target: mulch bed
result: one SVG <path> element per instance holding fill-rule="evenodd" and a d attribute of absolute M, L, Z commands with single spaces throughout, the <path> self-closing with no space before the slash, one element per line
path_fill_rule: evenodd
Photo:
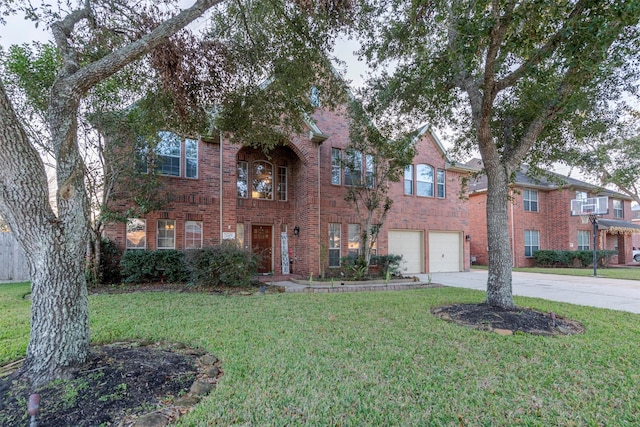
<path fill-rule="evenodd" d="M 94 347 L 87 362 L 72 372 L 69 380 L 52 382 L 35 391 L 41 395 L 40 409 L 37 419 L 39 425 L 48 427 L 67 426 L 132 426 L 138 418 L 146 414 L 154 415 L 157 420 L 154 425 L 162 425 L 175 420 L 197 403 L 200 397 L 192 394 L 194 383 L 208 382 L 212 389 L 221 374 L 216 358 L 202 351 L 179 345 L 143 345 L 139 343 L 117 343 L 99 347 Z M 33 392 L 19 370 L 0 379 L 0 426 L 29 426 L 26 401 Z M 209 365 L 202 365 L 201 360 L 208 360 Z"/>
<path fill-rule="evenodd" d="M 503 309 L 485 304 L 456 304 L 447 306 L 435 307 L 430 311 L 439 318 L 465 326 L 488 331 L 494 331 L 506 335 L 510 335 L 514 333 L 525 333 L 539 335 L 570 335 L 584 332 L 584 327 L 578 322 L 563 317 L 554 313 L 544 313 L 528 308 Z"/>

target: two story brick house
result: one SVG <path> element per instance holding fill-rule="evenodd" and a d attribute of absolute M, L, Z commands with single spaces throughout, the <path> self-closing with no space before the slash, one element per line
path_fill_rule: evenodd
<path fill-rule="evenodd" d="M 360 252 L 360 220 L 345 198 L 349 186 L 356 184 L 355 173 L 366 179 L 371 159 L 359 159 L 362 171 L 346 170 L 340 159 L 347 155 L 345 149 L 349 143 L 349 121 L 346 112 L 318 109 L 308 121 L 308 133 L 293 135 L 287 143 L 265 154 L 260 150 L 231 143 L 222 135 L 208 139 L 183 137 L 168 131 L 160 131 L 161 142 L 156 150 L 160 161 L 161 189 L 170 201 L 163 209 L 138 218 L 130 218 L 128 224 L 115 223 L 106 228 L 105 235 L 113 240 L 124 250 L 149 249 L 186 249 L 216 244 L 230 238 L 261 256 L 260 273 L 315 275 L 339 265 L 341 257 Z M 469 244 L 465 238 L 469 233 L 469 216 L 465 201 L 459 198 L 462 175 L 468 174 L 470 167 L 452 165 L 436 135 L 427 127 L 423 127 L 416 141 L 417 153 L 402 182 L 392 184 L 389 194 L 394 203 L 379 234 L 376 251 L 380 254 L 403 254 L 405 273 L 466 270 L 470 267 Z M 123 211 L 128 205 L 127 198 L 120 197 L 111 207 Z"/>
<path fill-rule="evenodd" d="M 580 217 L 571 215 L 571 200 L 590 197 L 608 196 L 608 214 L 602 216 L 598 221 L 597 249 L 615 250 L 619 253 L 610 260 L 614 263 L 624 264 L 632 262 L 632 237 L 640 233 L 640 225 L 632 223 L 631 198 L 622 194 L 600 188 L 579 180 L 564 176 L 557 175 L 565 183 L 559 184 L 554 180 L 544 179 L 533 179 L 526 176 L 527 166 L 517 173 L 510 192 L 511 199 L 508 209 L 508 220 L 514 267 L 529 267 L 536 264 L 532 253 L 537 250 L 593 250 L 593 224 L 583 223 Z M 469 183 L 469 201 L 470 225 L 473 232 L 470 249 L 476 263 L 482 265 L 488 264 L 488 248 L 486 210 L 486 199 L 487 181 L 485 176 L 481 176 Z M 480 169 L 482 165 L 481 159 L 474 159 L 466 164 Z"/>

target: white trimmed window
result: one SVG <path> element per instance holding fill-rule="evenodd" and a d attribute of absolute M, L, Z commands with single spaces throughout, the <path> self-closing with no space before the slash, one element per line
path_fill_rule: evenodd
<path fill-rule="evenodd" d="M 245 238 L 244 240 L 245 230 L 244 223 L 237 223 L 236 228 L 236 241 L 240 247 L 244 247 L 245 245 Z"/>
<path fill-rule="evenodd" d="M 341 249 L 341 223 L 329 223 L 329 267 L 340 267 Z"/>
<path fill-rule="evenodd" d="M 344 173 L 344 184 L 348 186 L 357 186 L 362 185 L 362 175 L 363 171 L 362 156 L 362 152 L 355 150 L 348 150 L 346 153 L 346 163 Z"/>
<path fill-rule="evenodd" d="M 374 169 L 375 171 L 374 157 L 371 155 L 365 155 L 365 181 L 367 188 L 373 188 L 375 183 L 374 182 Z"/>
<path fill-rule="evenodd" d="M 157 169 L 161 175 L 176 176 L 180 176 L 181 143 L 180 137 L 174 133 L 166 131 L 160 131 L 158 134 L 160 140 L 156 147 L 157 163 Z"/>
<path fill-rule="evenodd" d="M 252 198 L 257 199 L 273 200 L 273 167 L 270 162 L 262 161 L 255 161 L 253 164 L 252 191 Z"/>
<path fill-rule="evenodd" d="M 288 197 L 287 190 L 288 192 L 287 175 L 287 167 L 279 166 L 278 169 L 278 181 L 277 194 L 278 200 L 283 201 L 287 201 Z"/>
<path fill-rule="evenodd" d="M 360 238 L 360 224 L 348 224 L 348 256 L 355 258 L 359 256 L 361 247 Z"/>
<path fill-rule="evenodd" d="M 414 193 L 414 182 L 413 175 L 414 169 L 413 165 L 409 165 L 405 167 L 404 174 L 404 194 L 409 195 L 413 195 Z"/>
<path fill-rule="evenodd" d="M 438 168 L 436 172 L 437 184 L 437 197 L 440 198 L 445 198 L 446 192 L 445 182 L 446 180 L 446 175 L 445 170 L 439 169 Z"/>
<path fill-rule="evenodd" d="M 331 173 L 331 183 L 335 185 L 341 185 L 341 174 L 342 170 L 341 163 L 341 157 L 342 153 L 340 149 L 336 148 L 332 148 L 332 153 L 331 160 L 332 158 L 331 168 L 332 166 Z"/>
<path fill-rule="evenodd" d="M 534 252 L 540 249 L 539 240 L 539 231 L 533 230 L 524 230 L 525 250 L 525 257 L 532 257 Z"/>
<path fill-rule="evenodd" d="M 185 249 L 198 249 L 202 248 L 203 236 L 203 226 L 201 221 L 185 221 Z"/>
<path fill-rule="evenodd" d="M 237 196 L 241 198 L 248 198 L 248 162 L 244 161 L 237 161 Z"/>
<path fill-rule="evenodd" d="M 588 193 L 583 191 L 576 191 L 576 197 L 574 197 L 578 200 L 584 200 L 588 198 Z"/>
<path fill-rule="evenodd" d="M 589 231 L 578 231 L 577 234 L 577 240 L 578 250 L 589 250 L 590 248 L 591 234 Z"/>
<path fill-rule="evenodd" d="M 187 138 L 185 141 L 185 176 L 188 178 L 198 178 L 198 141 L 196 140 Z"/>
<path fill-rule="evenodd" d="M 534 190 L 524 190 L 523 195 L 524 211 L 537 212 L 538 210 L 538 191 Z"/>
<path fill-rule="evenodd" d="M 618 199 L 613 199 L 613 208 L 614 218 L 623 218 L 624 216 L 623 201 Z"/>
<path fill-rule="evenodd" d="M 146 220 L 142 219 L 135 218 L 131 218 L 127 220 L 126 229 L 126 249 L 146 249 Z"/>
<path fill-rule="evenodd" d="M 158 220 L 157 225 L 157 249 L 175 249 L 175 220 Z"/>
<path fill-rule="evenodd" d="M 424 164 L 418 164 L 416 170 L 417 194 L 418 196 L 429 197 L 434 197 L 434 170 L 431 166 Z"/>

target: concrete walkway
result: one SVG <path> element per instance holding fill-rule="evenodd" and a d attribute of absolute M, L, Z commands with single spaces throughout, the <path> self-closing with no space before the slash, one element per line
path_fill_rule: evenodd
<path fill-rule="evenodd" d="M 513 272 L 513 279 L 512 286 L 514 295 L 532 297 L 587 306 L 612 309 L 636 313 L 640 313 L 640 281 L 602 278 L 603 277 L 585 277 L 519 272 Z M 487 276 L 488 272 L 484 270 L 473 270 L 469 272 L 447 273 L 431 273 L 432 282 L 448 286 L 465 288 L 486 291 Z M 416 275 L 423 281 L 428 281 L 428 274 Z"/>

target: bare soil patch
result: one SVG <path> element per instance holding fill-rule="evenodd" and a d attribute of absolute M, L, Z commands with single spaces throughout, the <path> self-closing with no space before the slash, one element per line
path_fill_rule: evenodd
<path fill-rule="evenodd" d="M 40 409 L 37 419 L 39 425 L 51 427 L 64 426 L 133 426 L 144 415 L 152 414 L 155 421 L 148 425 L 161 426 L 175 420 L 197 403 L 201 395 L 210 392 L 221 374 L 216 357 L 178 344 L 163 344 L 145 345 L 138 343 L 116 343 L 111 345 L 94 347 L 87 362 L 70 373 L 70 379 L 54 381 L 37 390 L 32 390 L 20 370 L 0 379 L 0 426 L 29 425 L 29 417 L 27 413 L 27 402 L 31 393 L 39 393 L 41 397 Z M 196 385 L 200 385 L 201 390 L 194 390 Z"/>
<path fill-rule="evenodd" d="M 529 308 L 504 309 L 488 305 L 484 304 L 457 304 L 432 308 L 431 312 L 441 319 L 481 330 L 492 331 L 506 335 L 510 335 L 514 333 L 525 333 L 537 335 L 567 335 L 583 333 L 585 329 L 580 323 L 553 313 L 545 313 Z"/>

